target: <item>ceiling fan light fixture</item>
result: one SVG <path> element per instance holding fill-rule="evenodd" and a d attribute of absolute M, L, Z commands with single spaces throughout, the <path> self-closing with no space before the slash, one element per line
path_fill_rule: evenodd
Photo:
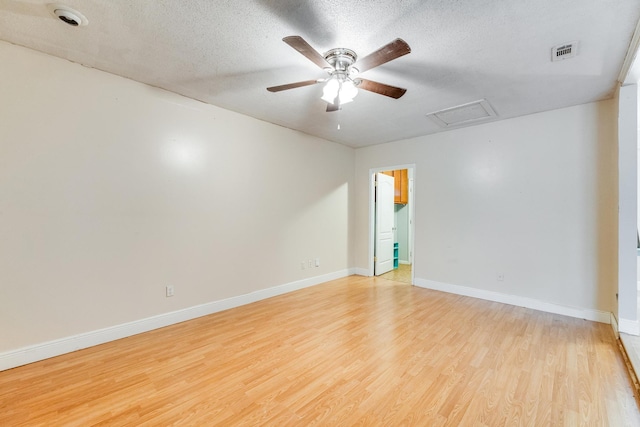
<path fill-rule="evenodd" d="M 340 104 L 344 104 L 352 101 L 358 95 L 358 91 L 354 84 L 350 79 L 346 81 L 342 82 L 341 87 L 339 94 L 339 98 Z"/>
<path fill-rule="evenodd" d="M 359 93 L 353 81 L 349 80 L 342 80 L 337 76 L 332 76 L 327 82 L 323 90 L 323 95 L 321 99 L 330 104 L 334 104 L 337 97 L 340 105 L 352 102 L 355 97 Z"/>
<path fill-rule="evenodd" d="M 323 89 L 323 96 L 320 98 L 328 103 L 333 104 L 338 94 L 340 88 L 340 84 L 336 78 L 330 78 L 327 82 Z"/>

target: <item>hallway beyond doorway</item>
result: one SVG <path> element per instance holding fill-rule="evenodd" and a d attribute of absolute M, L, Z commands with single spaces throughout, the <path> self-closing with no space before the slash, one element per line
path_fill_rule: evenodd
<path fill-rule="evenodd" d="M 405 283 L 412 284 L 412 265 L 408 264 L 399 264 L 397 269 L 392 270 L 377 277 L 383 278 L 388 280 L 392 280 Z"/>

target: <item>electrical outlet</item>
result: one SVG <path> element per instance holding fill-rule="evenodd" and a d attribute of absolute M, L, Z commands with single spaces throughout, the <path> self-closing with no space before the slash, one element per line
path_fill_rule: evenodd
<path fill-rule="evenodd" d="M 174 287 L 173 285 L 169 285 L 167 286 L 166 287 L 166 297 L 170 297 L 174 296 Z"/>
<path fill-rule="evenodd" d="M 497 276 L 497 281 L 504 281 L 504 274 L 502 273 L 498 273 Z"/>
<path fill-rule="evenodd" d="M 313 266 L 313 262 L 310 258 L 308 261 L 308 268 L 312 268 Z"/>
<path fill-rule="evenodd" d="M 321 259 L 317 258 L 315 260 L 315 267 L 319 267 L 320 265 L 320 260 Z"/>

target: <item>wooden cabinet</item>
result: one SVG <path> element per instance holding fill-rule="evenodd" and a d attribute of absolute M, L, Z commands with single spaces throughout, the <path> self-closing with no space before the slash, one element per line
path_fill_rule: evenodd
<path fill-rule="evenodd" d="M 396 204 L 408 204 L 408 169 L 403 169 L 394 171 L 395 189 L 395 198 L 394 200 Z"/>
<path fill-rule="evenodd" d="M 387 171 L 381 172 L 387 175 L 395 177 L 394 178 L 395 191 L 394 196 L 394 202 L 397 204 L 408 204 L 408 169 L 403 169 L 401 170 Z"/>

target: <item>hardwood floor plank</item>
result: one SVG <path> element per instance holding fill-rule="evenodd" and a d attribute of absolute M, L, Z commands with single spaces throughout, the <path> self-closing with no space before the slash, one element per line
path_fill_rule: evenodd
<path fill-rule="evenodd" d="M 422 289 L 383 279 L 352 276 L 219 313 L 18 368 L 0 372 L 0 425 L 136 425 L 364 425 L 494 426 L 499 425 L 601 425 L 640 426 L 640 413 L 633 389 L 610 326 L 502 304 Z"/>

